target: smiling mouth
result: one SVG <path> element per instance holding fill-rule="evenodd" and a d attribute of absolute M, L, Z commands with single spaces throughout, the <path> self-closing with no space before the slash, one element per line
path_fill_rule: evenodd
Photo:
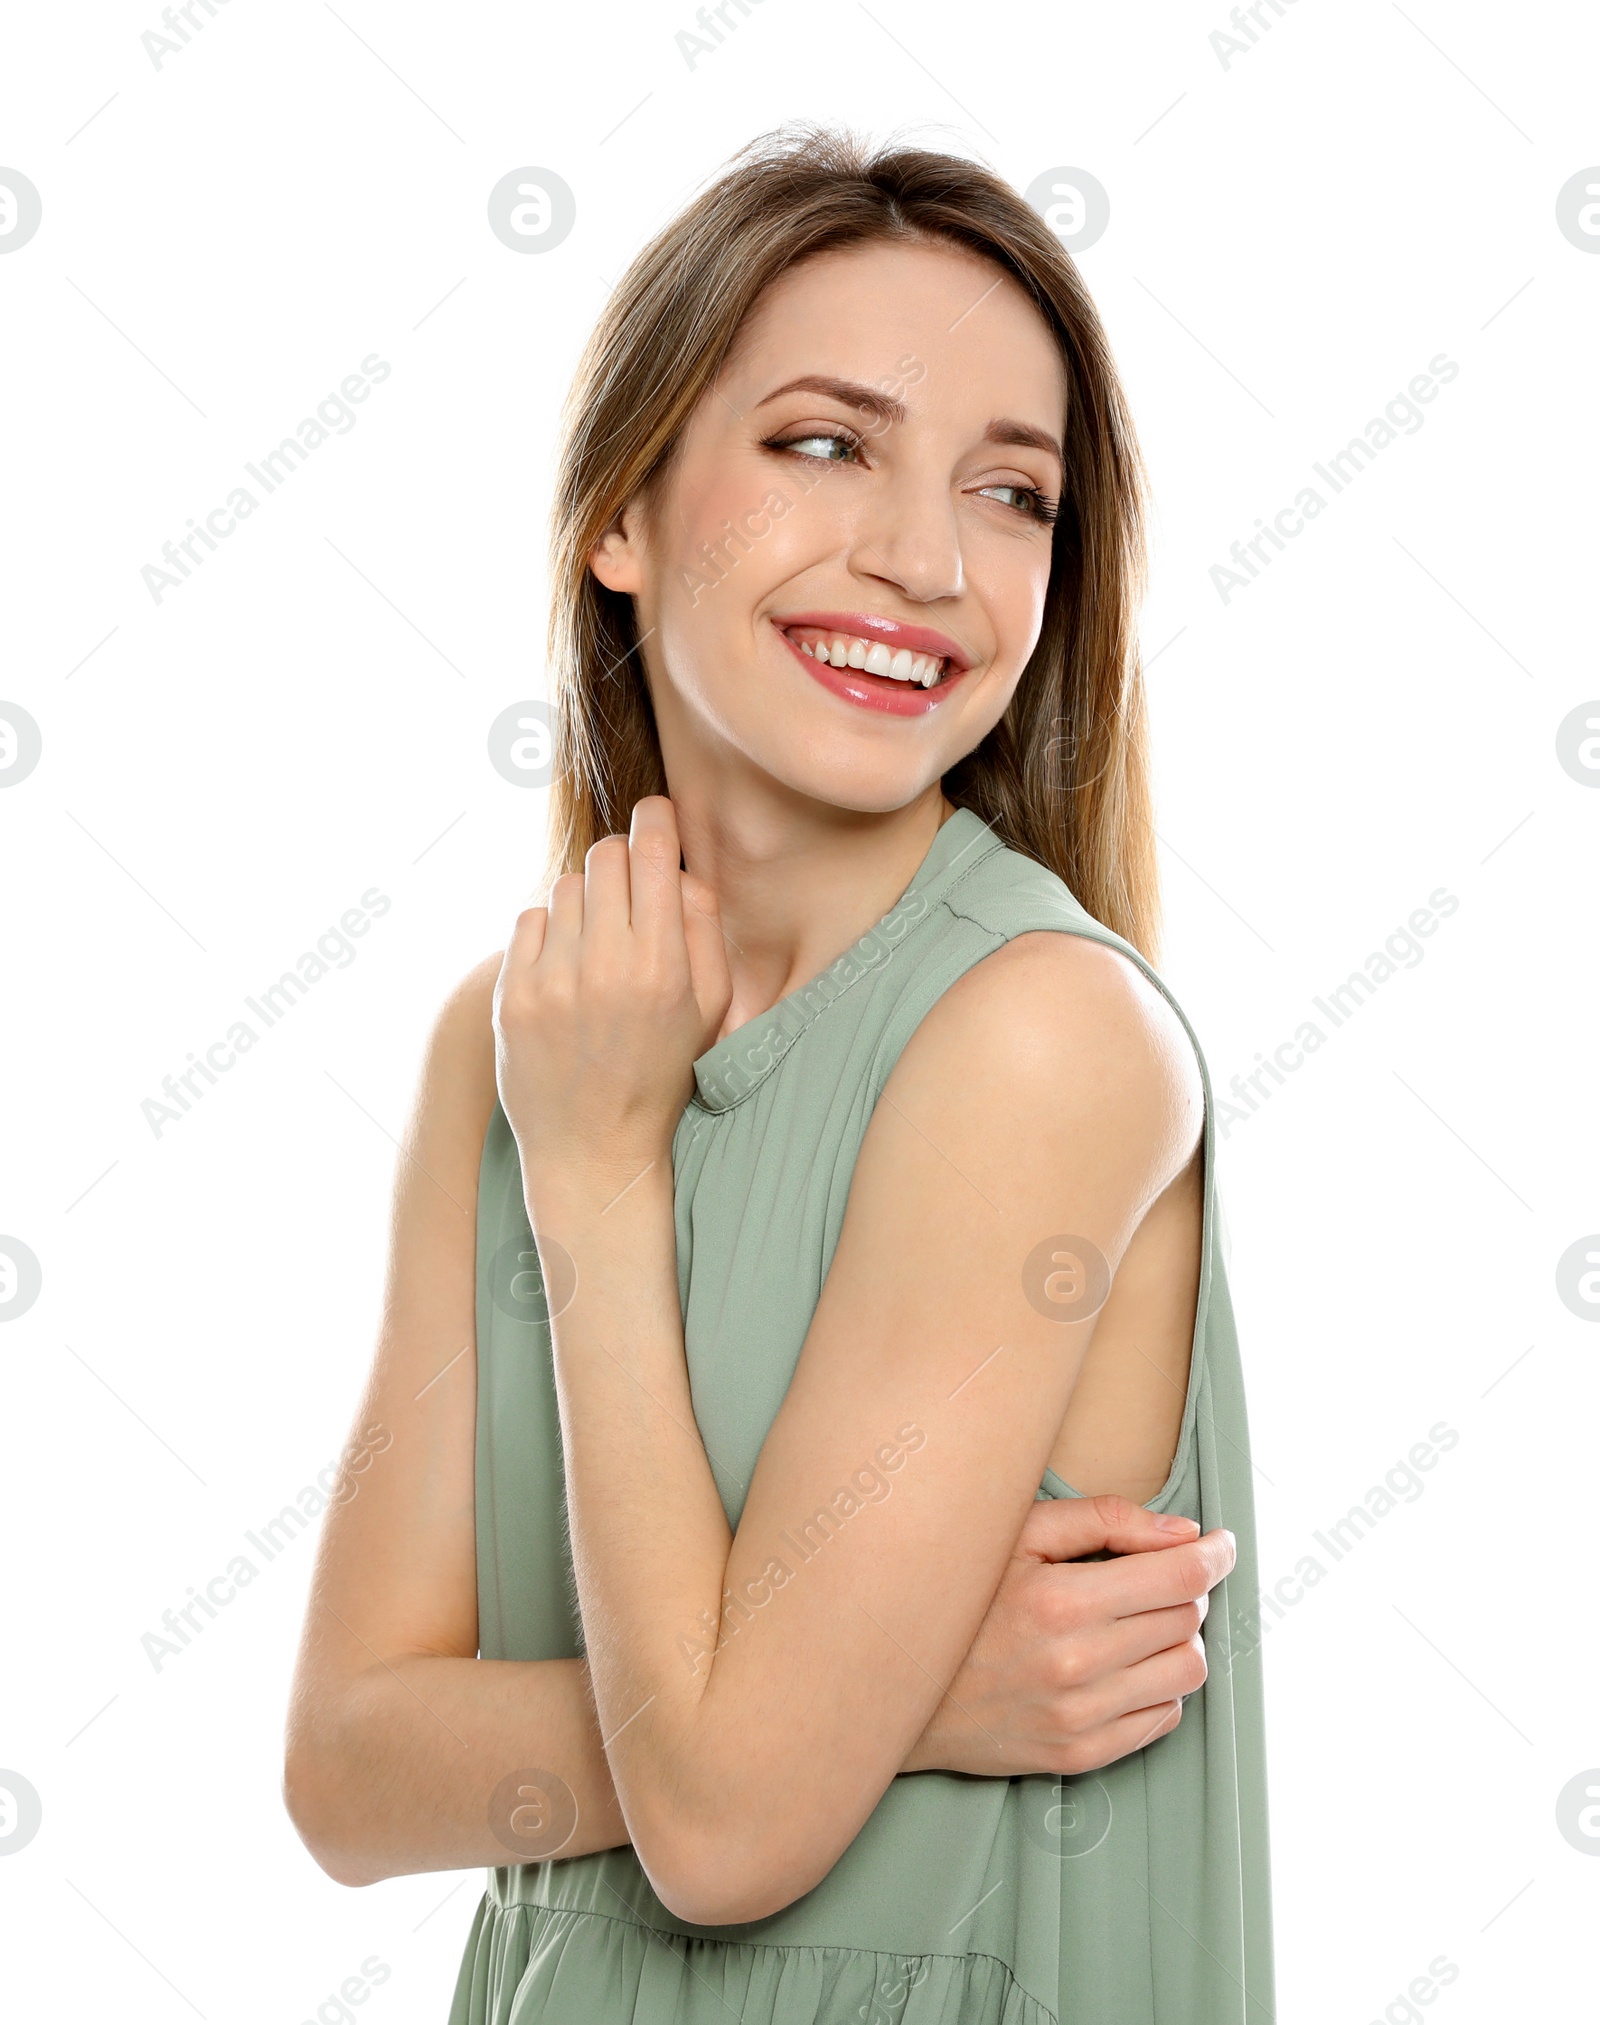
<path fill-rule="evenodd" d="M 935 688 L 949 678 L 953 662 L 947 657 L 888 648 L 883 642 L 819 627 L 805 625 L 779 628 L 801 652 L 823 664 L 841 668 L 847 667 L 881 679 L 896 688 Z"/>

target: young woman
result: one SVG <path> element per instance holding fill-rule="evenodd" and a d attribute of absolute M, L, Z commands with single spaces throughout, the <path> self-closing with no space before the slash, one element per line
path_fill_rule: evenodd
<path fill-rule="evenodd" d="M 879 2025 L 1258 2025 L 1273 2015 L 1259 1663 L 1227 1607 L 1255 1579 L 1248 1432 L 1216 1218 L 1209 1086 L 1195 1035 L 1154 969 L 1156 896 L 1135 621 L 1143 560 L 1139 455 L 1102 328 L 1072 263 L 1025 202 L 969 161 L 802 130 L 757 142 L 634 261 L 586 352 L 568 410 L 553 541 L 554 885 L 446 1004 L 399 1173 L 385 1329 L 360 1421 L 366 1468 L 325 1529 L 291 1712 L 285 1794 L 323 1868 L 346 1882 L 488 1862 L 451 2025 Z"/>

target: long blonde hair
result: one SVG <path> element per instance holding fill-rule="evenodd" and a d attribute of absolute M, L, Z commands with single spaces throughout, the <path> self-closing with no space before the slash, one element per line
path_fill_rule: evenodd
<path fill-rule="evenodd" d="M 582 356 L 565 406 L 551 528 L 549 641 L 554 773 L 550 811 L 551 874 L 581 870 L 590 844 L 628 826 L 635 801 L 668 790 L 628 596 L 608 591 L 587 566 L 594 547 L 630 499 L 652 501 L 682 432 L 764 289 L 793 264 L 826 250 L 875 241 L 949 241 L 990 261 L 1018 281 L 1055 337 L 1067 372 L 1066 472 L 1040 638 L 1005 713 L 980 744 L 943 777 L 945 796 L 983 817 L 1006 843 L 1053 870 L 1090 914 L 1157 963 L 1160 915 L 1137 614 L 1145 586 L 1145 471 L 1102 321 L 1072 260 L 1036 212 L 996 174 L 963 158 L 909 146 L 873 149 L 847 132 L 793 122 L 753 141 L 635 257 L 609 298 Z"/>

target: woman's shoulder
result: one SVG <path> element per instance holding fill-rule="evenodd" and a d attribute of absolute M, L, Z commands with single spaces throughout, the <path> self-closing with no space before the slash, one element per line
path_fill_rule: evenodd
<path fill-rule="evenodd" d="M 493 1011 L 494 993 L 504 953 L 498 949 L 473 966 L 443 997 L 425 1043 L 411 1130 L 412 1145 L 407 1148 L 426 1170 L 436 1162 L 464 1175 L 469 1169 L 474 1182 L 484 1137 L 497 1100 Z"/>
<path fill-rule="evenodd" d="M 493 999 L 505 952 L 498 949 L 475 964 L 445 995 L 434 1018 L 431 1045 L 460 1075 L 481 1077 L 486 1067 L 492 1077 L 494 1052 Z"/>
<path fill-rule="evenodd" d="M 943 899 L 950 912 L 972 923 L 1000 944 L 964 974 L 973 981 L 968 992 L 951 1001 L 948 1017 L 1014 1024 L 1023 1040 L 1029 1032 L 1106 1054 L 1144 1054 L 1165 1082 L 1174 1076 L 1199 1098 L 1203 1088 L 1199 1041 L 1166 980 L 1143 952 L 1091 913 L 1054 870 L 990 832 L 995 841 Z"/>
<path fill-rule="evenodd" d="M 924 1014 L 896 1064 L 902 1083 L 927 1081 L 928 1087 L 960 1081 L 982 1102 L 1005 1090 L 1057 1115 L 1072 1114 L 1099 1136 L 1123 1140 L 1152 1159 L 1166 1182 L 1188 1161 L 1204 1127 L 1204 1089 L 1198 1052 L 1186 1023 L 1171 1000 L 1115 938 L 1111 941 L 1055 927 L 1022 927 L 965 970 Z M 1064 885 L 1039 868 L 1081 916 Z"/>

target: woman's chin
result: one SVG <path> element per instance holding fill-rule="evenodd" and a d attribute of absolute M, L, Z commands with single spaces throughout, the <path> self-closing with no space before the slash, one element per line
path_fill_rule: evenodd
<path fill-rule="evenodd" d="M 858 756 L 840 754 L 832 764 L 827 753 L 818 754 L 809 764 L 796 765 L 792 746 L 783 754 L 752 755 L 778 786 L 792 794 L 840 809 L 865 814 L 888 814 L 907 807 L 943 776 L 937 773 L 930 776 L 922 769 L 892 768 L 882 764 L 862 765 Z"/>

